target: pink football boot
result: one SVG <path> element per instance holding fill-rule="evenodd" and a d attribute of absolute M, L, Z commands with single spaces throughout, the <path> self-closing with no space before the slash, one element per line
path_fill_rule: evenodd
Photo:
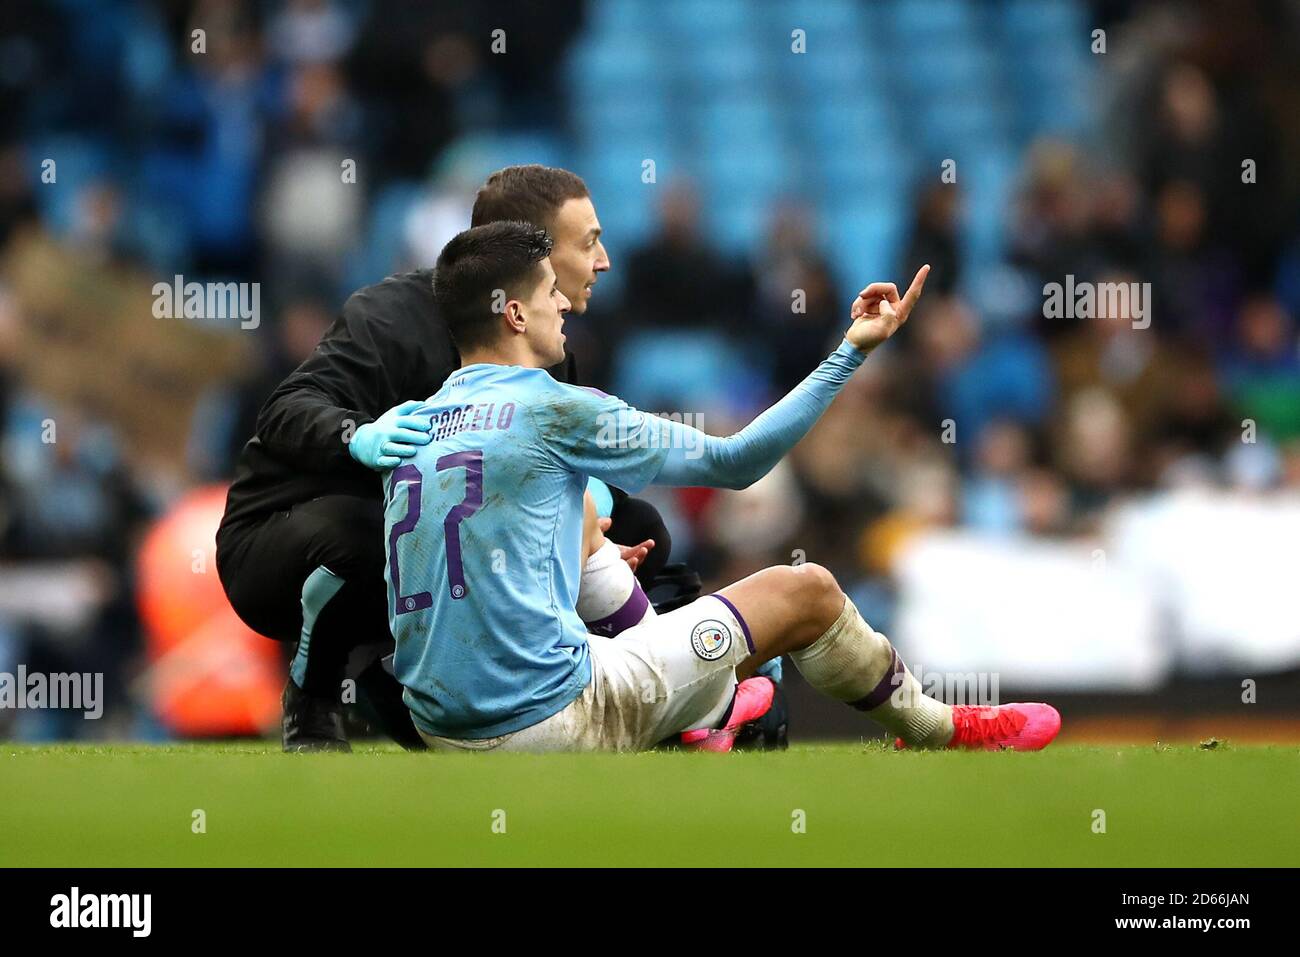
<path fill-rule="evenodd" d="M 1059 713 L 1052 706 L 1041 703 L 1013 703 L 999 706 L 953 706 L 954 735 L 945 747 L 955 749 L 1036 751 L 1043 749 L 1054 740 L 1060 729 L 1061 721 Z M 905 749 L 905 744 L 901 738 L 895 740 L 895 749 Z"/>
<path fill-rule="evenodd" d="M 775 692 L 775 684 L 771 679 L 761 676 L 755 676 L 740 682 L 736 689 L 734 702 L 725 726 L 719 729 L 700 729 L 681 733 L 681 744 L 688 749 L 725 753 L 732 750 L 737 734 L 744 725 L 765 715 L 771 706 Z"/>

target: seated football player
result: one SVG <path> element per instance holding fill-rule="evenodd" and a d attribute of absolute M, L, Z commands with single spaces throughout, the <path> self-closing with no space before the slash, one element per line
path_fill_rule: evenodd
<path fill-rule="evenodd" d="M 867 355 L 908 320 L 929 270 L 922 266 L 904 297 L 891 283 L 872 283 L 852 303 L 845 340 L 802 383 L 734 436 L 716 437 L 637 411 L 611 396 L 558 382 L 544 370 L 564 358 L 564 316 L 570 304 L 556 285 L 547 233 L 523 223 L 503 222 L 467 230 L 448 243 L 438 260 L 435 292 L 464 363 L 422 407 L 435 423 L 431 442 L 389 476 L 385 489 L 390 619 L 396 642 L 396 669 L 415 725 L 430 748 L 472 750 L 637 750 L 682 732 L 723 733 L 764 707 L 763 687 L 743 695 L 736 688 L 765 661 L 786 653 L 811 685 L 882 725 L 902 747 L 1037 750 L 1059 732 L 1059 714 L 1046 703 L 953 707 L 925 695 L 886 637 L 870 627 L 826 569 L 814 564 L 770 567 L 678 609 L 629 626 L 614 639 L 587 633 L 577 609 L 584 526 L 583 493 L 590 475 L 633 493 L 650 484 L 744 488 L 766 474 L 811 428 Z"/>
<path fill-rule="evenodd" d="M 278 386 L 259 413 L 256 432 L 241 452 L 216 543 L 217 571 L 232 607 L 252 630 L 295 647 L 283 696 L 282 741 L 285 751 L 348 750 L 340 691 L 349 664 L 365 663 L 356 676 L 356 700 L 374 726 L 409 748 L 424 747 L 383 656 L 391 646 L 384 578 L 382 475 L 429 440 L 429 418 L 414 411 L 461 363 L 433 297 L 431 268 L 398 273 L 353 294 L 312 355 Z M 569 171 L 532 165 L 509 167 L 490 175 L 475 199 L 473 222 L 525 219 L 552 229 L 558 238 L 553 260 L 576 313 L 584 311 L 599 275 L 610 268 L 595 208 L 584 181 Z M 592 479 L 591 489 L 614 524 L 615 541 L 656 540 L 636 569 L 645 582 L 653 582 L 668 559 L 671 541 L 655 508 Z M 553 374 L 567 381 L 579 381 L 570 356 Z"/>

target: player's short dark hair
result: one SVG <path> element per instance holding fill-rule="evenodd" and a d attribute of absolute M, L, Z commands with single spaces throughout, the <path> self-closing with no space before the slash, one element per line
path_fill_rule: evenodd
<path fill-rule="evenodd" d="M 494 320 L 499 313 L 500 295 L 517 295 L 530 277 L 537 278 L 538 263 L 550 254 L 553 243 L 546 231 L 526 222 L 502 221 L 474 227 L 460 233 L 447 243 L 439 255 L 433 280 L 434 296 L 456 344 L 462 350 L 490 343 L 496 334 L 498 325 Z"/>
<path fill-rule="evenodd" d="M 588 189 L 581 177 L 567 170 L 533 164 L 506 167 L 491 174 L 477 193 L 472 212 L 471 226 L 479 226 L 502 220 L 528 222 L 542 228 L 551 229 L 558 211 L 566 201 L 590 196 Z"/>

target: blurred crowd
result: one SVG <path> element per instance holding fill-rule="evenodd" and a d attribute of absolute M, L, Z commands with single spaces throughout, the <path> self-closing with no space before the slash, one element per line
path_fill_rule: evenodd
<path fill-rule="evenodd" d="M 661 183 L 656 227 L 619 256 L 570 338 L 584 377 L 651 411 L 695 413 L 709 432 L 733 430 L 794 384 L 835 345 L 859 286 L 886 277 L 903 285 L 923 261 L 935 267 L 914 321 L 874 356 L 791 459 L 748 492 L 654 491 L 674 533 L 674 553 L 717 583 L 774 562 L 814 560 L 832 567 L 879 627 L 890 618 L 890 556 L 913 529 L 957 525 L 1000 536 L 1088 537 L 1115 503 L 1156 490 L 1198 485 L 1256 495 L 1300 487 L 1300 32 L 1293 6 L 1250 3 L 1228 16 L 1209 5 L 1106 3 L 1090 15 L 1145 52 L 1097 62 L 1108 97 L 1094 103 L 1096 131 L 1087 142 L 1041 139 L 1026 149 L 1005 227 L 1004 262 L 972 271 L 963 252 L 963 188 L 936 175 L 909 184 L 912 212 L 893 277 L 836 275 L 815 215 L 795 191 L 772 207 L 758 254 L 742 258 L 717 243 L 688 176 Z M 426 4 L 412 0 L 158 3 L 12 0 L 0 21 L 0 579 L 0 672 L 23 660 L 31 668 L 106 671 L 111 695 L 126 696 L 140 643 L 131 560 L 143 529 L 187 487 L 226 480 L 269 390 L 311 351 L 349 290 L 430 258 L 465 223 L 478 171 L 466 154 L 483 130 L 563 140 L 568 123 L 558 71 L 588 12 L 579 1 Z M 191 357 L 175 382 L 157 382 L 107 352 L 66 359 L 76 374 L 53 376 L 42 344 L 124 308 L 76 276 L 138 276 L 142 289 L 181 272 L 188 278 L 261 282 L 263 319 L 256 330 L 200 330 L 236 350 L 218 370 Z M 1150 284 L 1149 325 L 1115 309 L 1075 320 L 1047 315 L 1044 286 L 1071 282 Z M 144 400 L 110 412 L 92 383 L 92 366 L 112 361 L 133 389 L 184 409 L 165 429 Z M 30 295 L 33 245 L 61 258 L 73 305 L 48 306 Z M 52 612 L 30 584 L 65 580 L 80 613 Z M 495 28 L 531 40 L 506 57 L 486 53 Z M 354 191 L 336 188 L 349 160 L 363 172 Z M 44 157 L 57 159 L 57 181 L 42 180 Z"/>

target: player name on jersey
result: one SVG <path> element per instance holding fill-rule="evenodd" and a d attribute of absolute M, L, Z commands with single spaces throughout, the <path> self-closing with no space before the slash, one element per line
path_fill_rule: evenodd
<path fill-rule="evenodd" d="M 433 415 L 435 440 L 441 440 L 464 431 L 488 431 L 509 429 L 513 421 L 516 406 L 512 401 L 501 405 L 498 412 L 496 403 L 471 403 L 442 411 Z"/>

